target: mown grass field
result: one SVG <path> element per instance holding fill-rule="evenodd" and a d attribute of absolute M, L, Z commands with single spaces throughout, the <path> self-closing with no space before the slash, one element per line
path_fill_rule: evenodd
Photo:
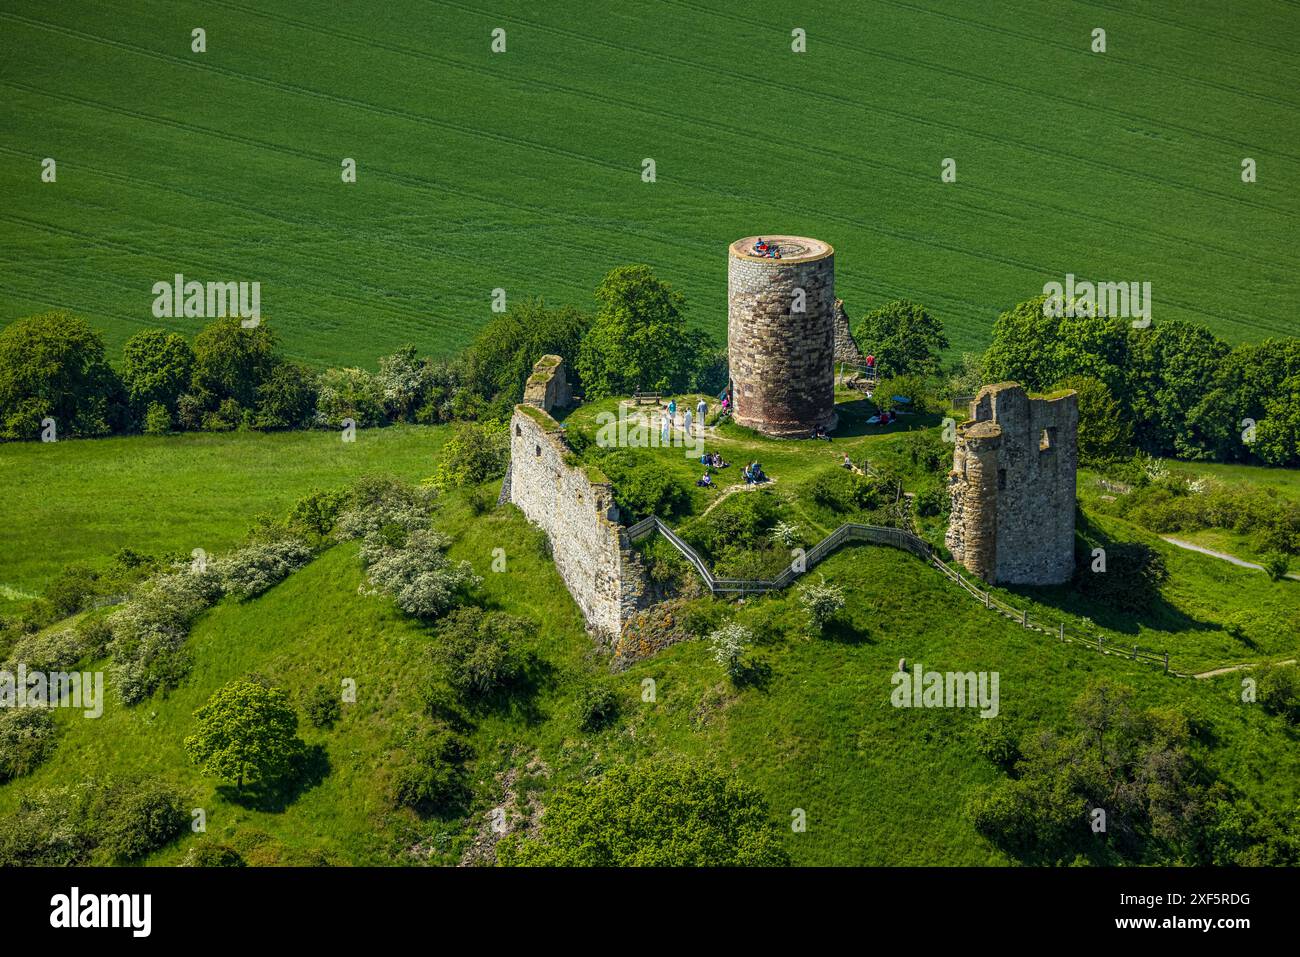
<path fill-rule="evenodd" d="M 318 364 L 368 365 L 406 341 L 433 355 L 458 349 L 488 317 L 492 289 L 589 307 L 592 286 L 613 265 L 645 261 L 689 296 L 691 321 L 720 335 L 725 327 L 725 245 L 737 236 L 773 231 L 816 235 L 837 247 L 838 289 L 853 316 L 897 295 L 920 300 L 946 323 L 955 351 L 983 346 L 996 313 L 1071 272 L 1084 279 L 1152 282 L 1155 318 L 1195 319 L 1235 341 L 1296 332 L 1293 240 L 1299 213 L 1300 7 L 1270 0 L 1190 1 L 1165 10 L 1134 2 L 951 4 L 936 0 L 882 0 L 861 4 L 646 0 L 624 5 L 572 0 L 534 6 L 462 0 L 411 0 L 351 5 L 289 0 L 265 10 L 239 0 L 171 3 L 141 0 L 101 7 L 12 0 L 0 14 L 0 323 L 52 306 L 71 308 L 105 331 L 112 355 L 131 332 L 153 325 L 151 285 L 181 272 L 191 279 L 262 282 L 262 311 L 293 355 Z M 58 160 L 57 183 L 40 182 L 42 158 Z M 357 183 L 340 182 L 343 157 L 358 161 Z M 1240 181 L 1242 158 L 1258 162 L 1258 183 Z M 807 30 L 807 53 L 791 53 L 792 28 Z M 1107 53 L 1090 53 L 1091 31 L 1107 30 Z M 191 52 L 191 29 L 207 30 L 207 53 Z M 507 52 L 490 53 L 490 32 L 507 30 Z M 939 181 L 943 158 L 957 161 L 957 182 Z M 642 159 L 656 160 L 657 182 L 641 181 Z M 202 319 L 163 320 L 192 333 Z"/>
<path fill-rule="evenodd" d="M 281 515 L 312 488 L 337 489 L 365 472 L 384 471 L 415 482 L 432 475 L 447 431 L 441 427 L 398 426 L 358 431 L 355 442 L 343 443 L 338 432 L 312 431 L 281 433 L 196 433 L 159 437 L 126 437 L 47 443 L 8 443 L 0 446 L 0 528 L 4 529 L 0 551 L 0 613 L 19 604 L 24 596 L 38 593 L 63 566 L 76 560 L 101 565 L 122 547 L 159 556 L 174 552 L 188 556 L 196 547 L 215 554 L 240 542 L 259 512 Z"/>

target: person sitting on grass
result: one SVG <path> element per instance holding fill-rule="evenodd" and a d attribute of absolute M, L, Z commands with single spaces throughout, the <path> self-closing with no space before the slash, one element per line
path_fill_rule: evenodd
<path fill-rule="evenodd" d="M 713 488 L 715 487 L 710 473 L 706 471 L 696 483 L 697 487 L 709 488 Z"/>
<path fill-rule="evenodd" d="M 730 463 L 726 462 L 720 454 L 715 452 L 712 456 L 712 465 L 714 468 L 721 469 L 729 467 Z"/>
<path fill-rule="evenodd" d="M 843 457 L 842 466 L 843 468 L 851 470 L 853 469 L 853 464 L 850 456 L 848 453 L 844 453 Z"/>

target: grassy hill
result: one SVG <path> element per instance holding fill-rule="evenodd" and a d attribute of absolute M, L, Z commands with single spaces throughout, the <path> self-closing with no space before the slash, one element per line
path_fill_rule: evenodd
<path fill-rule="evenodd" d="M 254 601 L 226 600 L 201 617 L 187 641 L 196 665 L 177 689 L 127 709 L 110 692 L 104 716 L 94 721 L 60 710 L 58 749 L 34 774 L 0 786 L 0 816 L 11 812 L 26 794 L 91 778 L 139 775 L 176 786 L 207 815 L 208 836 L 230 844 L 254 864 L 455 863 L 480 836 L 494 807 L 546 801 L 549 790 L 620 762 L 694 757 L 732 768 L 765 795 L 778 822 L 804 810 L 809 828 L 783 837 L 796 864 L 1006 864 L 1009 859 L 975 832 L 966 810 L 972 798 L 1001 775 L 975 747 L 979 718 L 972 710 L 902 710 L 890 706 L 891 676 L 900 658 L 939 671 L 998 671 L 1002 720 L 1019 729 L 1063 725 L 1069 705 L 1091 677 L 1106 676 L 1135 687 L 1143 707 L 1177 704 L 1196 719 L 1196 757 L 1263 807 L 1282 814 L 1300 798 L 1300 749 L 1284 720 L 1239 701 L 1240 675 L 1196 680 L 1163 675 L 1159 668 L 1063 645 L 986 610 L 921 561 L 891 549 L 856 546 L 833 555 L 816 570 L 844 587 L 849 602 L 835 626 L 814 637 L 795 595 L 786 593 L 717 608 L 753 629 L 753 680 L 738 688 L 727 680 L 703 641 L 686 641 L 612 676 L 548 557 L 544 536 L 509 505 L 480 514 L 467 494 L 442 498 L 434 525 L 451 537 L 450 557 L 469 561 L 484 580 L 477 598 L 485 607 L 531 618 L 526 644 L 538 661 L 532 690 L 470 716 L 470 800 L 461 812 L 425 818 L 392 807 L 387 797 L 405 731 L 416 725 L 432 680 L 426 663 L 437 632 L 398 613 L 386 597 L 366 595 L 356 544 L 340 544 Z M 1225 620 L 1241 613 L 1293 623 L 1300 617 L 1300 587 L 1168 546 L 1114 519 L 1103 530 L 1117 539 L 1155 541 L 1172 571 L 1155 612 L 1124 621 L 1057 589 L 1025 589 L 1007 596 L 1041 614 L 1089 615 L 1109 634 L 1169 645 L 1176 667 L 1289 657 L 1300 651 L 1300 627 L 1252 632 L 1259 641 L 1249 648 L 1223 629 Z M 198 773 L 182 749 L 195 709 L 222 685 L 247 675 L 262 675 L 300 699 L 316 685 L 355 679 L 358 697 L 332 731 L 302 726 L 305 740 L 320 749 L 311 774 L 287 797 L 238 797 Z M 314 482 L 351 477 L 351 469 L 313 444 L 331 437 L 223 435 L 159 441 L 146 438 L 70 443 L 59 454 L 81 453 L 92 475 L 112 475 L 107 463 L 151 455 L 157 474 L 190 476 L 153 504 L 155 513 L 201 498 L 196 440 L 229 444 L 208 528 L 233 540 L 250 515 L 237 491 L 240 462 L 256 477 L 267 467 L 248 443 L 271 441 L 282 487 L 260 502 L 274 508 Z M 441 434 L 436 430 L 396 429 L 361 434 L 355 449 L 403 474 L 424 475 Z M 785 488 L 794 491 L 821 467 L 808 448 L 767 443 L 761 455 Z M 578 700 L 585 690 L 601 683 L 614 688 L 622 716 L 603 732 L 580 730 Z M 865 435 L 816 451 L 886 455 L 898 436 Z M 166 526 L 121 495 L 107 500 L 142 530 Z M 196 838 L 188 833 L 148 862 L 176 864 Z M 731 429 L 729 440 L 747 450 L 745 430 Z M 505 550 L 505 571 L 492 568 L 495 549 Z M 642 700 L 645 679 L 655 682 L 655 701 Z"/>
<path fill-rule="evenodd" d="M 1242 0 L 1228 22 L 1212 0 L 1194 0 L 1165 13 L 1132 3 L 1040 5 L 1025 0 L 957 11 L 936 0 L 788 6 L 671 0 L 621 7 L 585 0 L 535 6 L 438 0 L 349 5 L 290 0 L 269 11 L 237 0 L 176 4 L 139 0 L 98 9 L 15 0 L 0 13 L 0 75 L 6 135 L 1 147 L 0 322 L 59 305 L 106 331 L 111 353 L 152 318 L 152 284 L 183 272 L 189 279 L 262 282 L 262 309 L 293 355 L 319 364 L 368 365 L 407 341 L 434 355 L 458 349 L 488 317 L 492 289 L 589 306 L 591 288 L 612 265 L 643 260 L 688 295 L 694 324 L 723 333 L 726 242 L 763 230 L 813 234 L 838 249 L 838 289 L 854 315 L 897 295 L 921 300 L 946 323 L 955 350 L 983 346 L 995 314 L 1069 272 L 1091 280 L 1152 282 L 1156 317 L 1196 319 L 1233 341 L 1293 331 L 1297 278 L 1287 266 L 1297 216 L 1300 9 L 1266 0 Z M 40 182 L 41 158 L 58 160 L 57 183 Z M 1258 161 L 1258 183 L 1241 183 L 1242 158 Z M 1089 52 L 1093 28 L 1107 29 L 1107 53 Z M 490 31 L 507 30 L 507 53 L 490 53 Z M 807 30 L 807 53 L 791 53 L 792 28 Z M 344 157 L 358 161 L 357 183 L 340 182 Z M 940 182 L 942 159 L 956 159 L 957 183 Z M 207 52 L 191 52 L 191 29 L 207 30 Z M 642 159 L 656 160 L 657 182 L 641 181 Z M 202 320 L 165 320 L 192 333 Z"/>
<path fill-rule="evenodd" d="M 801 807 L 810 826 L 784 836 L 795 862 L 806 864 L 998 864 L 1007 859 L 975 834 L 965 814 L 966 803 L 998 774 L 974 749 L 974 711 L 896 709 L 889 704 L 890 676 L 901 656 L 935 670 L 993 670 L 1001 674 L 1001 720 L 1021 727 L 1057 723 L 1090 676 L 1109 675 L 1137 688 L 1144 706 L 1179 703 L 1208 724 L 1198 748 L 1222 775 L 1268 808 L 1287 808 L 1300 796 L 1300 752 L 1280 719 L 1238 702 L 1233 675 L 1207 682 L 1165 677 L 1158 669 L 1060 646 L 984 610 L 919 561 L 888 549 L 854 548 L 829 559 L 821 569 L 851 596 L 842 623 L 827 637 L 812 637 L 791 594 L 750 602 L 737 612 L 760 638 L 754 655 L 764 678 L 738 691 L 728 684 L 700 641 L 681 644 L 612 678 L 624 715 L 611 729 L 593 734 L 578 729 L 575 698 L 584 686 L 611 678 L 540 543 L 540 534 L 509 508 L 478 517 L 460 501 L 447 502 L 437 523 L 454 536 L 453 557 L 469 559 L 483 576 L 486 605 L 531 617 L 538 623 L 529 645 L 545 665 L 535 695 L 475 717 L 472 808 L 442 821 L 390 810 L 385 800 L 393 751 L 420 706 L 421 663 L 434 636 L 394 611 L 386 599 L 357 594 L 362 579 L 355 546 L 339 546 L 253 602 L 225 602 L 202 619 L 190 638 L 197 665 L 178 690 L 127 710 L 111 699 L 103 717 L 93 722 L 61 711 L 62 735 L 55 756 L 33 775 L 0 788 L 0 814 L 10 811 L 25 792 L 92 776 L 142 774 L 177 785 L 207 814 L 209 835 L 232 844 L 255 863 L 454 862 L 502 797 L 505 772 L 520 774 L 516 795 L 534 791 L 544 804 L 547 790 L 609 764 L 645 757 L 695 756 L 731 767 L 765 793 L 779 821 Z M 181 747 L 195 708 L 226 681 L 255 672 L 300 695 L 319 682 L 354 677 L 359 695 L 333 731 L 304 730 L 305 739 L 324 748 L 323 773 L 282 807 L 236 801 L 190 765 Z M 176 863 L 194 838 L 188 835 L 151 862 Z M 490 572 L 491 549 L 507 548 L 507 572 Z M 640 699 L 645 678 L 656 683 L 656 702 Z"/>

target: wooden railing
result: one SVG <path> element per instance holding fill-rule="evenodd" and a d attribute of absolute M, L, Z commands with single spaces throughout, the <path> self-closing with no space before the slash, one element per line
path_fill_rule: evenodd
<path fill-rule="evenodd" d="M 651 516 L 627 528 L 628 540 L 635 543 L 658 531 L 690 563 L 713 594 L 756 594 L 784 589 L 843 545 L 864 542 L 902 549 L 929 563 L 986 607 L 1040 633 L 1105 654 L 1158 664 L 1169 674 L 1168 651 L 1158 652 L 1135 645 L 1125 645 L 1101 635 L 1089 635 L 1072 631 L 1063 620 L 1053 623 L 1043 618 L 1031 617 L 1029 608 L 1017 609 L 962 573 L 960 569 L 943 561 L 928 542 L 912 532 L 899 528 L 846 522 L 814 545 L 772 580 L 727 579 L 714 576 L 701 556 L 668 525 L 656 516 Z"/>

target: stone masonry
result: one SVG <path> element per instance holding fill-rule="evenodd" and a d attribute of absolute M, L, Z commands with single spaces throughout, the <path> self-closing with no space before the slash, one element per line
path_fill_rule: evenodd
<path fill-rule="evenodd" d="M 843 363 L 856 368 L 864 363 L 864 357 L 850 329 L 850 322 L 844 307 L 843 300 L 837 298 L 834 303 L 834 361 L 837 365 Z"/>
<path fill-rule="evenodd" d="M 728 348 L 735 422 L 765 434 L 782 437 L 808 437 L 817 427 L 835 427 L 834 390 L 835 335 L 834 250 L 827 243 L 800 237 L 774 236 L 765 238 L 783 251 L 780 259 L 761 257 L 751 252 L 757 236 L 737 240 L 729 247 L 728 290 Z"/>
<path fill-rule="evenodd" d="M 1008 382 L 983 387 L 971 404 L 971 418 L 958 427 L 950 485 L 952 508 L 945 542 L 957 561 L 984 581 L 993 584 L 1058 584 L 1069 580 L 1074 570 L 1074 551 L 1078 414 L 1076 394 L 1070 391 L 1044 398 L 1031 398 L 1018 383 Z"/>
<path fill-rule="evenodd" d="M 572 404 L 572 397 L 564 361 L 559 355 L 545 355 L 536 363 L 530 376 L 525 385 L 524 403 L 539 408 L 548 413 L 555 408 L 564 408 Z"/>
<path fill-rule="evenodd" d="M 510 428 L 509 498 L 531 522 L 541 527 L 548 536 L 555 566 L 586 619 L 589 629 L 607 642 L 616 642 L 624 623 L 650 602 L 645 572 L 620 524 L 609 481 L 590 468 L 571 463 L 573 454 L 564 439 L 562 427 L 541 408 L 522 403 L 515 408 Z"/>

